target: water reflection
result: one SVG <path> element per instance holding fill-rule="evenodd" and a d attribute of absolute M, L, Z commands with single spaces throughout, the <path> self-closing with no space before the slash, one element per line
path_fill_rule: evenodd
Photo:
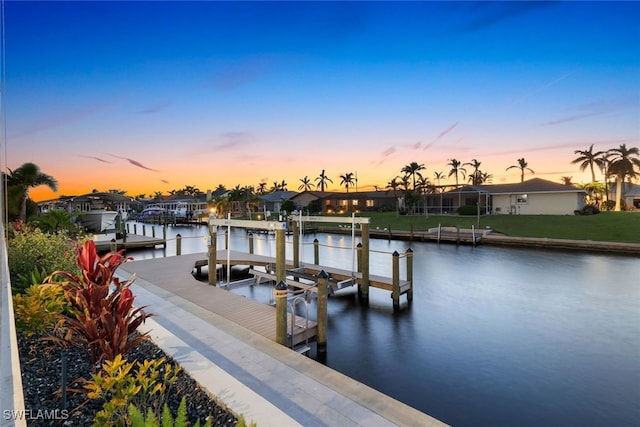
<path fill-rule="evenodd" d="M 403 254 L 410 246 L 414 252 L 414 301 L 410 307 L 401 297 L 401 312 L 394 313 L 389 292 L 371 288 L 369 307 L 360 304 L 352 287 L 330 298 L 326 365 L 455 426 L 501 425 L 517 426 L 536 425 L 634 425 L 640 418 L 640 263 L 632 257 L 480 246 L 476 247 L 372 240 L 371 273 L 390 275 L 390 254 L 395 250 Z M 350 270 L 353 264 L 351 236 L 305 235 L 301 258 L 305 262 L 313 262 L 313 239 L 318 238 L 321 263 Z M 206 252 L 206 227 L 180 229 L 183 253 Z M 256 235 L 254 243 L 255 252 L 274 256 L 275 248 L 274 236 Z M 268 301 L 270 289 L 266 286 L 234 290 L 257 300 Z M 246 232 L 232 230 L 231 249 L 247 251 L 248 246 Z M 162 249 L 132 253 L 136 259 L 165 255 Z M 291 235 L 287 239 L 287 257 L 292 258 Z M 170 240 L 165 253 L 175 254 L 175 245 Z M 224 248 L 224 234 L 219 234 L 218 249 Z"/>

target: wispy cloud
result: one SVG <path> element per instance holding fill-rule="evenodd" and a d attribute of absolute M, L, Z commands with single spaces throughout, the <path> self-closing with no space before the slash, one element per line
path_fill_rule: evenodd
<path fill-rule="evenodd" d="M 575 121 L 594 116 L 609 114 L 625 108 L 631 105 L 636 106 L 638 105 L 638 100 L 634 98 L 625 98 L 621 99 L 617 99 L 590 103 L 576 106 L 568 110 L 568 115 L 539 124 L 542 126 L 552 126 Z"/>
<path fill-rule="evenodd" d="M 455 122 L 446 129 L 436 136 L 436 138 L 428 144 L 424 145 L 423 151 L 426 150 L 431 147 L 445 136 L 452 131 L 458 126 L 459 122 Z"/>
<path fill-rule="evenodd" d="M 84 158 L 96 160 L 100 162 L 107 163 L 113 163 L 110 161 L 106 160 L 99 157 L 92 156 L 80 155 L 78 156 Z"/>
<path fill-rule="evenodd" d="M 134 166 L 151 171 L 157 172 L 159 170 L 153 169 L 148 167 L 143 165 L 143 164 L 136 160 L 111 154 L 109 154 L 110 156 L 121 159 L 126 160 L 131 164 Z"/>
<path fill-rule="evenodd" d="M 501 22 L 543 7 L 547 7 L 557 2 L 550 1 L 503 1 L 493 2 L 486 1 L 482 2 L 464 3 L 467 8 L 466 16 L 470 19 L 459 28 L 459 32 L 464 33 L 473 32 L 489 28 Z"/>
<path fill-rule="evenodd" d="M 139 111 L 138 110 L 138 114 L 142 114 L 145 115 L 150 114 L 154 114 L 162 111 L 166 109 L 168 105 L 167 103 L 157 103 L 152 105 L 151 105 Z"/>
<path fill-rule="evenodd" d="M 577 72 L 577 70 L 573 70 L 566 73 L 558 77 L 557 77 L 550 81 L 543 84 L 532 91 L 512 101 L 509 105 L 511 107 L 517 105 L 521 103 L 525 100 L 541 92 L 542 92 L 556 84 L 564 80 Z"/>

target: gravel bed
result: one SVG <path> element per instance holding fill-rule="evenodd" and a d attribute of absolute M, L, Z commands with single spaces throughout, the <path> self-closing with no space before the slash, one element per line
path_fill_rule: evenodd
<path fill-rule="evenodd" d="M 80 379 L 91 379 L 91 365 L 87 352 L 78 348 L 67 349 L 67 405 L 65 410 L 61 397 L 62 352 L 59 348 L 50 348 L 49 344 L 36 336 L 30 337 L 19 336 L 18 341 L 27 421 L 29 426 L 90 426 L 96 413 L 102 409 L 103 402 L 97 399 L 88 399 L 84 393 L 72 391 L 83 388 Z M 186 395 L 187 412 L 189 420 L 194 421 L 200 419 L 202 423 L 210 417 L 214 426 L 236 426 L 237 419 L 235 415 L 217 403 L 188 375 L 182 370 L 172 388 L 167 403 L 175 417 L 181 398 Z M 171 363 L 176 363 L 150 340 L 145 340 L 123 356 L 130 362 L 149 360 L 164 357 Z"/>

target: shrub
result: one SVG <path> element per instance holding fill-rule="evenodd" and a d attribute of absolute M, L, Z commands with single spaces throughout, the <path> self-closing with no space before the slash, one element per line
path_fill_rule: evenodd
<path fill-rule="evenodd" d="M 73 241 L 64 233 L 45 234 L 40 229 L 25 227 L 18 225 L 10 229 L 11 237 L 8 241 L 7 254 L 13 294 L 21 294 L 32 284 L 30 280 L 25 281 L 25 278 L 29 278 L 36 267 L 47 274 L 57 270 L 63 270 L 74 272 L 79 271 L 76 261 Z"/>
<path fill-rule="evenodd" d="M 600 213 L 600 211 L 596 205 L 588 204 L 590 205 L 585 205 L 581 210 L 581 214 L 584 215 L 594 215 Z"/>
<path fill-rule="evenodd" d="M 156 418 L 162 416 L 166 406 L 166 401 L 172 386 L 178 378 L 179 367 L 166 362 L 164 358 L 144 361 L 133 364 L 123 359 L 121 355 L 117 355 L 112 361 L 105 361 L 100 372 L 92 375 L 92 380 L 87 381 L 85 388 L 88 398 L 104 400 L 103 409 L 97 413 L 94 422 L 94 426 L 129 425 L 125 421 L 130 413 L 126 410 L 131 406 L 146 409 L 147 413 L 151 413 Z"/>
<path fill-rule="evenodd" d="M 69 314 L 61 314 L 57 326 L 57 332 L 63 333 L 61 337 L 53 336 L 49 339 L 65 345 L 84 345 L 88 349 L 94 368 L 104 360 L 113 360 L 118 355 L 123 354 L 148 337 L 146 333 L 133 336 L 137 329 L 151 314 L 143 312 L 145 307 L 133 308 L 134 297 L 129 287 L 133 283 L 133 279 L 122 282 L 114 276 L 116 270 L 121 264 L 130 259 L 123 256 L 122 251 L 109 253 L 103 256 L 98 256 L 94 242 L 88 239 L 83 245 L 77 247 L 77 263 L 81 271 L 81 276 L 65 271 L 54 271 L 47 281 L 62 280 L 60 284 L 71 307 Z M 109 289 L 112 284 L 114 289 Z"/>
<path fill-rule="evenodd" d="M 460 206 L 458 209 L 458 213 L 461 215 L 477 215 L 478 213 L 478 206 Z"/>
<path fill-rule="evenodd" d="M 69 306 L 61 287 L 57 285 L 42 285 L 34 284 L 28 288 L 24 294 L 18 294 L 13 297 L 16 329 L 28 336 L 52 330 L 56 323 L 60 314 L 64 312 Z"/>
<path fill-rule="evenodd" d="M 138 408 L 133 405 L 129 405 L 128 414 L 132 427 L 160 427 L 160 425 L 170 427 L 185 427 L 191 425 L 187 419 L 186 402 L 186 398 L 183 397 L 179 406 L 175 421 L 168 407 L 165 403 L 162 414 L 161 423 L 151 409 L 148 409 L 145 417 Z M 209 427 L 213 424 L 210 417 L 203 426 L 205 427 Z M 200 420 L 197 420 L 193 427 L 200 427 Z"/>

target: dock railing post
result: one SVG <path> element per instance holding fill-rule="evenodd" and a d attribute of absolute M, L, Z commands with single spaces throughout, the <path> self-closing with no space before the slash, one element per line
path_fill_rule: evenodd
<path fill-rule="evenodd" d="M 163 228 L 163 236 L 164 246 L 166 250 L 167 233 L 167 229 L 165 225 Z"/>
<path fill-rule="evenodd" d="M 142 235 L 145 236 L 146 236 L 146 226 L 144 223 L 142 226 Z"/>
<path fill-rule="evenodd" d="M 217 233 L 215 227 L 210 227 L 210 240 L 208 250 L 208 284 L 216 286 L 217 256 Z"/>
<path fill-rule="evenodd" d="M 288 288 L 285 282 L 281 279 L 274 288 L 274 295 L 276 303 L 276 343 L 287 346 L 287 302 Z"/>
<path fill-rule="evenodd" d="M 398 311 L 399 309 L 400 288 L 399 283 L 399 254 L 396 250 L 392 255 L 392 291 L 393 307 L 394 311 Z"/>
<path fill-rule="evenodd" d="M 249 252 L 250 254 L 254 254 L 254 238 L 253 233 L 249 233 L 248 237 L 249 243 Z"/>
<path fill-rule="evenodd" d="M 156 236 L 156 231 L 155 226 L 152 226 L 152 237 L 155 238 Z"/>
<path fill-rule="evenodd" d="M 181 234 L 177 234 L 176 237 L 176 255 L 181 255 L 181 242 L 182 238 Z"/>
<path fill-rule="evenodd" d="M 110 251 L 112 252 L 116 252 L 117 248 L 117 243 L 115 238 L 112 238 L 110 241 Z"/>
<path fill-rule="evenodd" d="M 327 335 L 326 330 L 327 326 L 328 282 L 329 275 L 323 270 L 318 274 L 317 307 L 317 353 L 327 353 Z"/>
<path fill-rule="evenodd" d="M 293 268 L 300 268 L 299 253 L 299 246 L 300 244 L 299 227 L 298 223 L 294 218 L 291 222 L 292 227 L 293 241 Z"/>
<path fill-rule="evenodd" d="M 361 289 L 360 295 L 361 299 L 368 302 L 369 296 L 369 288 L 370 284 L 369 279 L 369 253 L 370 249 L 369 240 L 369 223 L 362 223 L 361 226 L 362 252 L 362 258 L 361 273 L 362 277 L 360 291 Z"/>
<path fill-rule="evenodd" d="M 225 250 L 228 250 L 229 248 L 229 239 L 230 237 L 228 231 L 225 231 Z"/>
<path fill-rule="evenodd" d="M 285 238 L 285 230 L 281 229 L 277 229 L 275 232 L 276 236 L 276 281 L 281 282 L 286 280 L 286 262 L 285 255 L 286 257 Z M 286 300 L 285 302 L 285 316 L 286 314 Z"/>
<path fill-rule="evenodd" d="M 459 245 L 460 241 L 460 225 L 456 225 L 456 245 Z"/>
<path fill-rule="evenodd" d="M 137 225 L 135 222 L 133 226 L 134 228 L 134 234 L 137 234 Z"/>
<path fill-rule="evenodd" d="M 314 250 L 314 263 L 315 265 L 319 265 L 319 242 L 317 238 L 313 240 Z"/>
<path fill-rule="evenodd" d="M 408 248 L 406 252 L 406 267 L 407 281 L 411 284 L 407 293 L 407 298 L 408 302 L 411 302 L 413 298 L 413 252 L 411 248 Z"/>

